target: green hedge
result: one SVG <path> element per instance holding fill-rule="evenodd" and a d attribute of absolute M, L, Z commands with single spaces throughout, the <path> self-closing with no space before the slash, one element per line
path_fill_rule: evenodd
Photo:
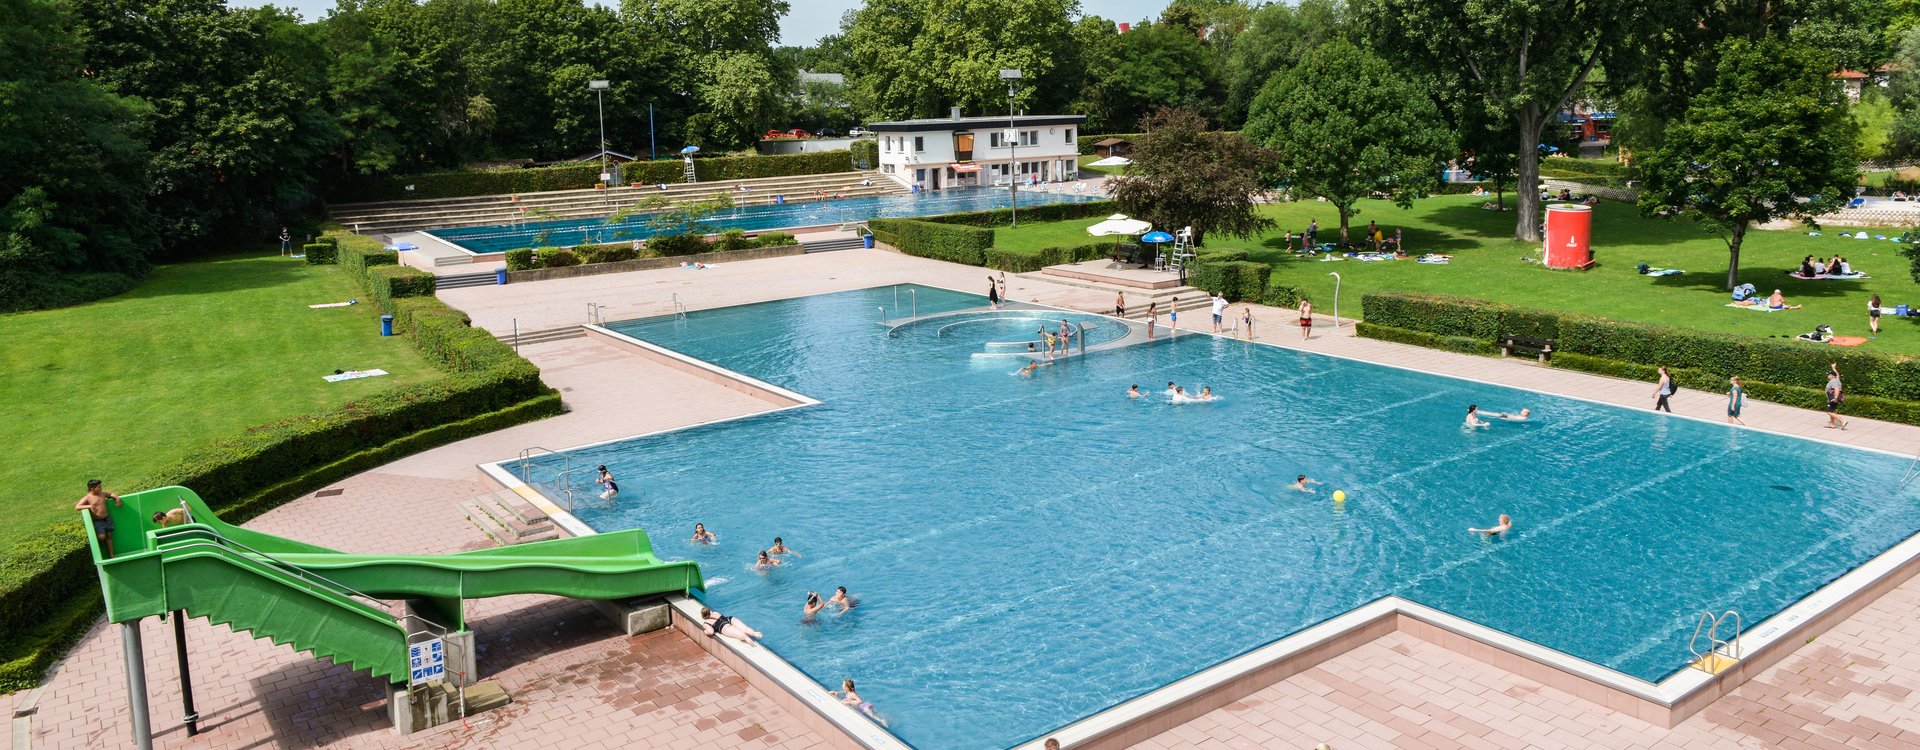
<path fill-rule="evenodd" d="M 1270 283 L 1265 294 L 1260 300 L 1261 304 L 1273 307 L 1291 309 L 1297 309 L 1301 300 L 1310 298 L 1303 290 L 1296 286 L 1287 284 L 1274 284 Z"/>
<path fill-rule="evenodd" d="M 1080 219 L 1113 214 L 1118 210 L 1117 204 L 1109 200 L 1045 204 L 1019 208 L 1018 215 L 1020 219 L 1033 222 L 1041 222 Z M 1010 211 L 1004 208 L 986 211 L 958 213 L 926 217 L 920 220 L 937 223 L 987 227 L 1007 226 L 1011 224 Z"/>
<path fill-rule="evenodd" d="M 504 254 L 506 269 L 510 271 L 528 270 L 536 267 L 535 262 L 535 253 L 533 248 L 516 248 L 508 250 Z"/>
<path fill-rule="evenodd" d="M 543 247 L 536 250 L 534 254 L 537 267 L 544 268 L 558 268 L 579 265 L 582 260 L 569 248 Z"/>
<path fill-rule="evenodd" d="M 329 265 L 338 263 L 338 249 L 335 243 L 311 243 L 304 246 L 305 262 L 310 265 Z"/>
<path fill-rule="evenodd" d="M 849 147 L 850 159 L 855 169 L 877 169 L 879 148 L 878 140 L 870 139 L 854 141 Z"/>
<path fill-rule="evenodd" d="M 1037 271 L 1048 266 L 1072 263 L 1112 257 L 1113 243 L 1109 241 L 1066 247 L 1047 247 L 1031 253 L 991 248 L 985 252 L 985 265 L 990 268 L 1013 273 L 1023 273 Z"/>
<path fill-rule="evenodd" d="M 712 248 L 703 236 L 694 234 L 656 236 L 645 241 L 645 246 L 661 257 L 668 257 L 690 255 L 707 252 Z"/>
<path fill-rule="evenodd" d="M 369 295 L 384 312 L 392 312 L 394 299 L 435 295 L 437 278 L 432 274 L 409 266 L 378 266 L 368 270 Z"/>
<path fill-rule="evenodd" d="M 514 168 L 495 170 L 466 170 L 367 178 L 350 181 L 328 197 L 334 202 L 349 202 L 447 198 L 593 188 L 599 182 L 600 168 L 598 162 L 538 168 Z M 844 172 L 853 170 L 851 153 L 843 150 L 795 154 L 704 158 L 695 160 L 696 180 L 717 181 Z M 684 163 L 676 159 L 634 162 L 621 165 L 622 177 L 630 184 L 683 183 Z"/>
<path fill-rule="evenodd" d="M 1490 342 L 1470 337 L 1443 335 L 1380 325 L 1365 321 L 1356 323 L 1356 334 L 1363 337 L 1430 348 L 1484 356 L 1497 356 L 1501 351 Z"/>
<path fill-rule="evenodd" d="M 1240 260 L 1215 261 L 1202 258 L 1196 258 L 1186 266 L 1188 284 L 1209 293 L 1219 293 L 1231 301 L 1260 301 L 1265 299 L 1272 268 L 1269 264 Z"/>
<path fill-rule="evenodd" d="M 398 265 L 398 252 L 386 249 L 380 242 L 369 237 L 354 235 L 349 235 L 340 239 L 338 245 L 338 263 L 349 276 L 371 291 L 367 278 L 367 272 L 371 267 Z"/>
<path fill-rule="evenodd" d="M 892 246 L 905 254 L 977 266 L 986 265 L 986 252 L 994 246 L 994 233 L 992 229 L 911 219 L 874 219 L 867 223 L 877 240 Z"/>
<path fill-rule="evenodd" d="M 1529 308 L 1464 298 L 1376 291 L 1362 296 L 1363 316 L 1371 324 L 1444 336 L 1465 337 L 1491 343 L 1506 335 L 1552 338 L 1555 342 L 1553 364 L 1597 371 L 1639 373 L 1631 367 L 1679 366 L 1699 374 L 1710 390 L 1723 390 L 1728 376 L 1740 375 L 1756 398 L 1776 400 L 1763 395 L 1779 387 L 1783 402 L 1813 406 L 1825 405 L 1805 394 L 1821 395 L 1829 363 L 1838 363 L 1851 395 L 1841 411 L 1866 416 L 1865 410 L 1894 415 L 1920 414 L 1920 404 L 1878 402 L 1920 402 L 1920 360 L 1906 356 L 1812 344 L 1796 340 L 1750 337 Z"/>

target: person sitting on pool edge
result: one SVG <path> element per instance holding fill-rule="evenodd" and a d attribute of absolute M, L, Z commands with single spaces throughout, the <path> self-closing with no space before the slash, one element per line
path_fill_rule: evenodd
<path fill-rule="evenodd" d="M 1524 408 L 1516 413 L 1486 412 L 1479 413 L 1486 417 L 1500 419 L 1508 421 L 1527 421 L 1530 414 L 1530 408 Z"/>
<path fill-rule="evenodd" d="M 1477 405 L 1470 405 L 1467 411 L 1464 426 L 1468 428 L 1486 427 L 1490 424 L 1478 418 L 1477 413 Z"/>
<path fill-rule="evenodd" d="M 741 620 L 715 612 L 706 607 L 701 607 L 700 614 L 703 632 L 710 636 L 722 636 L 739 641 L 747 645 L 754 645 L 757 638 L 763 637 L 762 633 L 754 630 Z"/>
<path fill-rule="evenodd" d="M 1470 528 L 1468 532 L 1484 534 L 1488 537 L 1504 534 L 1512 528 L 1512 520 L 1510 516 L 1504 513 L 1499 515 L 1497 524 L 1490 528 Z"/>
<path fill-rule="evenodd" d="M 1301 492 L 1310 493 L 1315 492 L 1308 485 L 1322 484 L 1320 481 L 1308 479 L 1307 475 L 1301 474 L 1296 477 L 1296 482 L 1290 485 L 1290 489 L 1296 490 Z"/>

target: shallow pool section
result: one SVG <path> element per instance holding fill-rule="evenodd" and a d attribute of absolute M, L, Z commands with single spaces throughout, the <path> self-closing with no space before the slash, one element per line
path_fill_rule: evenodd
<path fill-rule="evenodd" d="M 1898 483 L 1908 461 L 1899 457 L 1201 335 L 1126 347 L 1014 375 L 1019 360 L 973 356 L 1026 324 L 912 325 L 890 333 L 877 319 L 899 291 L 891 287 L 706 311 L 612 328 L 824 400 L 824 404 L 573 451 L 573 465 L 609 464 L 623 487 L 614 505 L 582 504 L 575 514 L 597 529 L 647 528 L 663 556 L 699 560 L 710 579 L 706 601 L 764 631 L 769 647 L 825 685 L 851 676 L 902 739 L 924 748 L 995 748 L 1013 745 L 1390 593 L 1406 597 L 1649 681 L 1684 667 L 1697 613 L 1734 609 L 1754 624 L 1920 529 L 1920 501 Z M 845 585 L 861 603 L 850 612 L 801 623 L 804 595 Z M 980 297 L 921 287 L 912 290 L 921 315 L 981 307 Z M 1532 408 L 1533 421 L 1462 429 L 1467 404 L 1498 412 Z M 1158 393 L 1169 381 L 1219 392 L 1216 404 L 1174 404 Z M 797 552 L 776 570 L 756 574 L 751 563 L 779 535 Z M 1515 530 L 1499 540 L 1466 531 L 1511 513 Z M 687 543 L 695 521 L 720 535 L 714 547 Z M 1300 473 L 1322 482 L 1311 495 L 1287 488 Z M 1127 399 L 1131 383 L 1156 395 Z"/>
<path fill-rule="evenodd" d="M 716 231 L 739 229 L 753 232 L 786 228 L 825 226 L 883 218 L 916 217 L 1007 208 L 1012 199 L 1005 189 L 962 188 L 926 193 L 860 197 L 824 201 L 806 200 L 774 205 L 758 205 L 733 208 L 709 221 Z M 616 223 L 594 218 L 520 222 L 516 224 L 427 230 L 427 233 L 477 254 L 538 246 L 571 247 L 579 245 L 645 240 L 657 232 L 647 226 L 648 215 L 634 215 Z M 1018 199 L 1021 206 L 1090 201 L 1101 197 L 1077 194 L 1022 191 Z"/>

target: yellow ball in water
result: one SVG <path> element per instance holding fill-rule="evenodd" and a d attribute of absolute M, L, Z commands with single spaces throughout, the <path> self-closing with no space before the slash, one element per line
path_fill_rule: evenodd
<path fill-rule="evenodd" d="M 1342 490 L 1336 490 L 1332 495 L 1334 502 L 1339 503 L 1346 501 L 1346 493 Z"/>

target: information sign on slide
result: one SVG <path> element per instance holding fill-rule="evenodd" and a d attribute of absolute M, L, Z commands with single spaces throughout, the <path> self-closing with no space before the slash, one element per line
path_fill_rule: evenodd
<path fill-rule="evenodd" d="M 410 684 L 415 685 L 439 682 L 445 678 L 444 649 L 442 639 L 435 638 L 430 640 L 409 645 Z"/>

